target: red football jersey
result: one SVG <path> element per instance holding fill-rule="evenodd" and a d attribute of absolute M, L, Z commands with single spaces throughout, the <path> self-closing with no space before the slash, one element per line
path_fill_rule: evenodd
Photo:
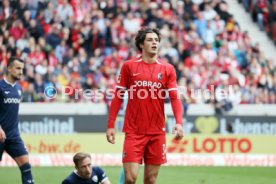
<path fill-rule="evenodd" d="M 137 58 L 132 60 L 126 61 L 123 65 L 118 79 L 116 88 L 122 88 L 127 90 L 128 94 L 128 102 L 126 111 L 124 124 L 123 131 L 128 133 L 149 134 L 161 134 L 166 132 L 165 126 L 164 103 L 167 95 L 166 91 L 177 91 L 176 74 L 173 66 L 158 60 L 156 62 L 149 64 L 145 62 L 140 58 Z M 110 121 L 114 121 L 114 118 L 110 117 L 108 122 L 112 124 Z M 178 105 L 177 109 L 178 108 L 182 109 L 181 105 Z M 182 117 L 182 111 L 180 111 L 181 115 Z M 182 123 L 181 121 L 176 123 Z M 111 114 L 110 116 L 115 116 Z"/>

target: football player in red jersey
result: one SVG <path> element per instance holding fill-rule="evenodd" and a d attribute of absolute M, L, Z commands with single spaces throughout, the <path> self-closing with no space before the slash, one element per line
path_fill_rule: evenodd
<path fill-rule="evenodd" d="M 160 40 L 160 34 L 158 29 L 145 28 L 140 30 L 136 36 L 135 41 L 136 46 L 141 52 L 141 57 L 126 61 L 123 65 L 117 82 L 115 94 L 112 100 L 110 109 L 106 134 L 108 142 L 115 144 L 115 133 L 114 124 L 123 99 L 124 92 L 128 91 L 128 102 L 125 117 L 123 130 L 125 134 L 123 153 L 123 161 L 125 176 L 125 183 L 130 184 L 135 183 L 138 174 L 139 164 L 145 163 L 144 174 L 144 184 L 152 184 L 156 183 L 158 172 L 161 164 L 166 163 L 166 144 L 165 135 L 166 131 L 164 105 L 165 100 L 168 92 L 176 121 L 173 131 L 176 133 L 175 139 L 180 139 L 183 137 L 182 114 L 183 112 L 181 102 L 178 97 L 178 93 L 175 70 L 173 66 L 158 59 L 158 52 Z"/>

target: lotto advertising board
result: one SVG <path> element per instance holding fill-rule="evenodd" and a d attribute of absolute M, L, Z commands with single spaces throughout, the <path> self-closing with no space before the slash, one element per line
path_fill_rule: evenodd
<path fill-rule="evenodd" d="M 198 134 L 193 134 L 187 135 L 180 141 L 175 141 L 170 133 L 167 137 L 167 157 L 168 161 L 167 165 L 185 165 L 189 166 L 200 165 L 223 166 L 276 166 L 276 147 L 271 144 L 276 141 L 276 136 L 266 136 L 262 135 L 256 136 L 250 135 L 244 136 L 228 135 L 208 134 L 204 135 Z M 72 154 L 81 151 L 88 152 L 93 155 L 93 163 L 101 165 L 121 165 L 121 152 L 123 145 L 124 134 L 118 133 L 116 136 L 116 144 L 108 144 L 104 133 L 94 133 L 92 134 L 81 134 L 59 135 L 29 135 L 23 134 L 23 138 L 29 151 L 31 161 L 33 165 L 42 166 L 55 166 L 72 165 Z M 2 166 L 15 166 L 15 164 L 10 157 L 5 154 L 3 160 L 0 164 Z"/>

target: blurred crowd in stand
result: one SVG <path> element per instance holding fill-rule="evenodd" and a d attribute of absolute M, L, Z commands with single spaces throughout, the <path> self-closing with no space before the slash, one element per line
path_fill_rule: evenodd
<path fill-rule="evenodd" d="M 238 2 L 242 4 L 245 10 L 250 13 L 251 16 L 253 21 L 257 23 L 258 26 L 261 31 L 265 31 L 268 35 L 273 41 L 276 46 L 276 0 L 238 0 Z"/>
<path fill-rule="evenodd" d="M 140 27 L 146 26 L 159 28 L 162 34 L 160 53 L 160 58 L 174 65 L 176 70 L 178 83 L 181 88 L 182 100 L 184 105 L 195 103 L 211 103 L 227 111 L 235 104 L 276 104 L 276 75 L 275 58 L 266 58 L 258 44 L 252 42 L 247 31 L 241 31 L 240 27 L 235 18 L 228 11 L 228 4 L 222 0 L 173 0 L 169 1 L 161 0 L 151 1 L 125 0 L 2 0 L 0 10 L 0 78 L 3 77 L 8 58 L 12 56 L 20 57 L 25 60 L 25 76 L 20 82 L 24 91 L 23 102 L 89 102 L 94 103 L 105 102 L 109 104 L 110 100 L 104 91 L 115 88 L 116 78 L 124 61 L 138 56 L 139 54 L 134 45 L 134 37 Z M 57 97 L 47 99 L 56 92 L 50 89 L 45 96 L 44 90 L 52 87 L 57 90 Z M 225 98 L 216 92 L 225 91 Z M 270 23 L 264 20 L 264 27 Z M 98 94 L 101 89 L 103 95 Z M 91 91 L 98 92 L 91 95 Z"/>

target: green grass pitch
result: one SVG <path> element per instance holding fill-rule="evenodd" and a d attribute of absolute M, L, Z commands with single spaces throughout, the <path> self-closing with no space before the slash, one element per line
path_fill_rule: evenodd
<path fill-rule="evenodd" d="M 162 166 L 159 174 L 157 184 L 276 184 L 276 168 L 272 167 L 176 167 Z M 61 181 L 72 171 L 73 167 L 33 167 L 33 174 L 35 178 L 36 184 L 61 184 Z M 21 184 L 19 169 L 15 167 L 2 167 L 0 170 L 0 184 Z M 118 184 L 120 172 L 121 167 L 103 167 L 107 174 L 112 184 Z M 135 183 L 142 184 L 143 171 L 143 167 L 140 167 L 138 181 Z"/>

